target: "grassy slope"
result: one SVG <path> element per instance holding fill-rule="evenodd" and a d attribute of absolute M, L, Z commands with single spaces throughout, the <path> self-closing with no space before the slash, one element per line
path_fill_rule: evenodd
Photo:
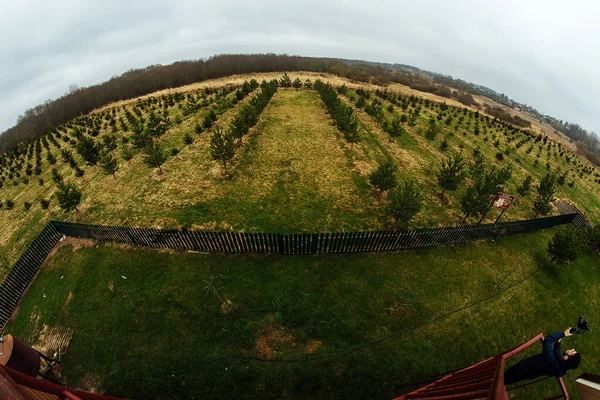
<path fill-rule="evenodd" d="M 437 185 L 437 173 L 441 164 L 441 160 L 454 152 L 462 152 L 468 162 L 474 149 L 479 148 L 489 164 L 499 168 L 510 164 L 513 168 L 513 177 L 506 187 L 506 193 L 516 194 L 516 189 L 528 174 L 533 176 L 535 185 L 547 173 L 546 162 L 550 162 L 551 170 L 570 171 L 567 181 L 574 180 L 575 184 L 572 188 L 565 184 L 557 189 L 556 198 L 567 198 L 574 202 L 596 222 L 600 216 L 600 191 L 597 183 L 590 182 L 589 177 L 579 179 L 565 159 L 552 155 L 548 158 L 548 145 L 544 146 L 538 159 L 537 154 L 541 142 L 534 144 L 534 150 L 529 154 L 525 153 L 534 141 L 528 142 L 515 151 L 516 142 L 522 137 L 509 141 L 502 130 L 488 125 L 481 119 L 481 131 L 485 127 L 487 134 L 481 133 L 478 137 L 473 134 L 476 119 L 469 113 L 460 124 L 455 117 L 451 126 L 447 126 L 441 121 L 437 121 L 441 128 L 435 140 L 428 142 L 422 135 L 430 117 L 436 117 L 440 111 L 438 106 L 430 109 L 423 108 L 416 127 L 406 127 L 407 134 L 396 139 L 396 145 L 387 152 L 399 166 L 400 177 L 406 179 L 416 179 L 422 186 L 426 201 L 422 211 L 414 218 L 421 224 L 427 226 L 437 225 L 442 226 L 459 221 L 462 217 L 459 200 L 466 187 L 464 185 L 455 193 L 447 192 L 448 205 L 444 205 L 435 193 L 441 189 Z M 532 206 L 536 191 L 532 188 L 533 193 L 526 198 L 519 199 L 503 217 L 504 221 L 534 218 Z M 377 123 L 367 113 L 360 109 L 355 109 L 370 133 L 365 136 L 367 140 L 375 135 L 379 144 L 389 138 Z M 397 106 L 393 112 L 386 111 L 390 102 L 380 99 L 384 104 L 385 116 L 389 121 L 403 112 Z M 512 151 L 510 155 L 505 155 L 503 161 L 498 161 L 495 157 L 497 152 L 504 152 L 509 146 Z M 493 210 L 488 215 L 485 222 L 493 222 L 500 212 Z M 444 152 L 438 148 L 445 137 L 448 141 L 450 149 Z M 496 147 L 493 143 L 496 139 L 501 143 Z M 539 165 L 534 165 L 535 159 L 539 160 Z M 359 97 L 353 92 L 354 100 Z"/>
<path fill-rule="evenodd" d="M 84 199 L 81 213 L 64 214 L 58 208 L 53 197 L 49 212 L 40 208 L 39 199 L 50 198 L 55 189 L 43 148 L 42 161 L 44 183 L 40 188 L 34 175 L 28 185 L 6 183 L 0 190 L 0 200 L 14 199 L 15 210 L 0 210 L 0 243 L 2 247 L 0 265 L 11 265 L 49 219 L 59 219 L 94 223 L 173 227 L 184 225 L 213 229 L 229 229 L 272 231 L 310 231 L 344 229 L 376 229 L 385 226 L 382 206 L 368 196 L 367 176 L 384 156 L 392 155 L 400 165 L 401 178 L 416 178 L 421 182 L 426 201 L 422 212 L 414 219 L 413 226 L 431 226 L 457 223 L 461 216 L 456 194 L 449 193 L 450 207 L 445 207 L 435 194 L 437 190 L 435 176 L 442 153 L 437 149 L 443 136 L 448 135 L 451 148 L 456 152 L 462 144 L 466 154 L 479 145 L 490 160 L 508 145 L 502 133 L 490 131 L 488 143 L 472 134 L 474 123 L 470 112 L 457 130 L 445 127 L 434 143 L 428 143 L 420 134 L 429 116 L 438 113 L 424 108 L 417 125 L 395 143 L 390 143 L 380 127 L 363 111 L 356 110 L 368 130 L 361 143 L 351 148 L 339 138 L 315 93 L 304 89 L 298 92 L 291 89 L 282 91 L 265 111 L 246 148 L 239 149 L 232 181 L 222 180 L 220 167 L 209 158 L 209 132 L 204 132 L 190 147 L 182 145 L 183 135 L 201 121 L 206 109 L 184 118 L 177 106 L 169 108 L 171 121 L 180 118 L 183 122 L 173 127 L 161 138 L 167 150 L 178 148 L 182 152 L 176 157 L 170 157 L 165 166 L 167 172 L 160 176 L 143 164 L 141 154 L 126 164 L 122 160 L 116 178 L 104 175 L 98 166 L 83 167 L 86 172 L 83 178 L 72 177 L 73 171 L 61 161 L 57 164 L 59 171 L 83 187 Z M 557 195 L 572 200 L 596 221 L 600 220 L 600 187 L 586 176 L 575 178 L 575 188 L 562 187 Z M 536 169 L 532 166 L 537 150 L 525 155 L 526 144 L 503 161 L 515 165 L 515 177 L 507 190 L 511 194 L 527 173 L 539 180 L 545 171 L 546 146 Z M 177 90 L 192 94 L 206 86 L 238 85 L 250 76 L 228 78 L 157 93 L 156 96 Z M 506 219 L 531 218 L 532 195 L 505 214 Z M 342 78 L 313 74 L 292 74 L 292 78 L 328 79 L 337 86 L 344 82 Z M 238 105 L 221 116 L 219 124 L 225 127 L 236 112 Z M 123 115 L 122 106 L 131 108 L 137 100 L 118 103 L 117 118 Z M 563 160 L 550 157 L 552 167 L 567 168 Z M 491 136 L 495 134 L 501 142 L 499 149 L 493 148 Z M 351 88 L 363 87 L 373 90 L 373 85 L 348 83 Z M 256 78 L 275 78 L 278 74 L 258 74 Z M 22 204 L 27 200 L 34 205 L 26 212 Z M 259 193 L 271 203 L 258 204 Z M 394 112 L 385 112 L 388 119 L 400 112 L 398 106 Z M 51 144 L 51 150 L 57 157 L 60 151 Z M 390 89 L 402 91 L 402 87 L 391 85 Z M 272 154 L 278 161 L 265 159 Z M 258 165 L 269 170 L 256 171 Z M 277 217 L 290 215 L 295 217 L 283 219 Z M 82 167 L 80 156 L 74 155 Z M 103 127 L 100 137 L 108 131 Z M 249 211 L 243 216 L 239 209 Z M 126 134 L 118 130 L 117 137 Z M 70 147 L 59 140 L 63 148 Z M 301 209 L 304 215 L 296 218 Z M 121 144 L 115 154 L 121 153 Z"/>
<path fill-rule="evenodd" d="M 68 352 L 64 357 L 64 371 L 71 386 L 96 376 L 108 393 L 146 398 L 202 398 L 391 398 L 412 388 L 404 385 L 473 363 L 515 345 L 540 332 L 549 333 L 575 323 L 577 316 L 584 315 L 592 321 L 600 319 L 597 286 L 588 284 L 600 278 L 597 256 L 586 256 L 568 268 L 558 268 L 545 264 L 544 248 L 551 231 L 488 242 L 390 254 L 365 254 L 289 257 L 265 256 L 228 256 L 173 253 L 104 245 L 73 250 L 69 245 L 62 247 L 41 273 L 22 302 L 19 315 L 8 331 L 32 343 L 44 324 L 70 327 L 76 330 Z M 401 332 L 390 339 L 360 351 L 327 360 L 295 364 L 270 364 L 227 359 L 197 366 L 192 371 L 173 377 L 169 375 L 204 360 L 227 356 L 281 359 L 318 356 L 333 353 L 392 333 Z M 594 373 L 600 370 L 599 360 L 591 355 L 600 351 L 599 344 L 588 335 L 566 339 L 563 346 L 576 347 L 584 356 L 583 370 Z M 441 314 L 478 301 L 525 278 L 540 267 L 540 271 L 524 283 L 482 304 L 411 332 L 403 330 Z M 558 392 L 555 381 L 548 382 L 513 393 L 519 398 L 541 398 Z M 231 300 L 234 311 L 230 316 L 222 313 L 221 300 Z M 575 394 L 574 372 L 565 379 L 571 394 Z M 211 277 L 221 299 L 204 288 Z"/>
<path fill-rule="evenodd" d="M 326 231 L 378 228 L 381 214 L 372 204 L 368 183 L 349 167 L 350 160 L 344 154 L 345 145 L 324 110 L 316 92 L 312 91 L 280 88 L 264 112 L 258 125 L 254 129 L 235 169 L 233 179 L 221 183 L 222 196 L 182 210 L 178 219 L 184 225 L 195 225 L 216 226 L 220 221 L 223 226 L 231 226 L 236 230 L 268 231 L 275 232 Z"/>
<path fill-rule="evenodd" d="M 38 177 L 31 177 L 29 185 L 5 185 L 0 191 L 0 200 L 11 199 L 15 200 L 15 209 L 0 211 L 0 218 L 3 228 L 0 232 L 1 242 L 11 265 L 49 220 L 67 220 L 77 222 L 107 224 L 123 224 L 135 226 L 154 226 L 171 227 L 176 226 L 175 220 L 169 217 L 167 210 L 192 204 L 202 198 L 211 198 L 214 194 L 215 182 L 219 182 L 219 169 L 215 167 L 209 153 L 210 130 L 198 136 L 194 132 L 195 123 L 201 123 L 207 107 L 185 118 L 177 107 L 171 107 L 168 114 L 173 122 L 179 118 L 182 122 L 171 127 L 159 141 L 169 155 L 164 167 L 165 174 L 159 175 L 156 170 L 149 169 L 143 162 L 143 155 L 139 153 L 128 163 L 119 157 L 123 147 L 120 142 L 115 154 L 119 161 L 119 168 L 115 177 L 105 175 L 99 166 L 88 167 L 70 145 L 58 139 L 61 149 L 70 149 L 86 174 L 81 178 L 76 178 L 68 164 L 62 161 L 59 149 L 50 143 L 50 151 L 59 159 L 55 166 L 61 175 L 80 186 L 83 192 L 83 200 L 80 207 L 81 213 L 64 214 L 59 208 L 53 194 L 57 188 L 51 177 L 51 168 L 46 159 L 46 149 L 42 149 L 43 171 L 40 177 L 45 181 L 41 187 L 37 182 Z M 235 107 L 220 116 L 218 122 L 224 126 L 235 114 Z M 49 210 L 42 210 L 38 202 L 43 198 L 52 199 Z M 185 146 L 183 140 L 185 133 L 191 133 L 195 139 L 193 145 Z M 25 211 L 22 204 L 27 200 L 33 204 L 31 210 Z M 169 154 L 174 147 L 181 150 L 178 156 L 174 157 Z M 118 139 L 132 134 L 120 131 L 116 135 Z M 101 129 L 99 138 L 108 133 L 107 129 Z M 123 116 L 123 112 L 119 111 L 116 117 Z M 249 100 L 248 96 L 240 104 Z"/>

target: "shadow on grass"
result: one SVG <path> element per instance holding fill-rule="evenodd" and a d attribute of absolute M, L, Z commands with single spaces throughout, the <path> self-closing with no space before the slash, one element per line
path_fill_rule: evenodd
<path fill-rule="evenodd" d="M 561 267 L 552 262 L 548 256 L 547 252 L 542 250 L 537 250 L 533 255 L 534 261 L 538 269 L 544 273 L 548 277 L 558 280 L 560 277 L 560 269 Z"/>

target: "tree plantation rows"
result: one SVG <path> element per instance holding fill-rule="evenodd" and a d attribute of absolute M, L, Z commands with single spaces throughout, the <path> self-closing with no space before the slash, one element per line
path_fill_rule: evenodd
<path fill-rule="evenodd" d="M 148 167 L 157 168 L 162 172 L 161 167 L 168 158 L 177 156 L 179 149 L 174 147 L 167 155 L 161 144 L 161 138 L 170 128 L 180 125 L 184 118 L 203 111 L 202 122 L 195 125 L 193 133 L 189 132 L 184 136 L 182 146 L 191 145 L 194 140 L 193 134 L 198 135 L 211 128 L 221 114 L 233 107 L 259 86 L 257 81 L 253 80 L 244 84 L 239 88 L 228 87 L 217 91 L 208 88 L 198 93 L 189 94 L 176 93 L 158 98 L 152 97 L 138 102 L 130 109 L 124 106 L 81 117 L 53 131 L 25 147 L 21 146 L 14 150 L 5 154 L 0 157 L 0 189 L 4 185 L 29 187 L 31 178 L 36 177 L 37 184 L 41 187 L 46 183 L 42 177 L 42 146 L 46 151 L 46 168 L 50 169 L 51 180 L 56 185 L 58 202 L 65 211 L 73 210 L 81 199 L 81 192 L 73 178 L 82 178 L 85 172 L 84 168 L 99 167 L 108 175 L 114 176 L 118 170 L 120 162 L 128 162 L 139 153 Z M 65 182 L 66 177 L 59 171 L 58 164 L 68 165 L 70 172 L 70 182 Z M 2 208 L 13 209 L 16 203 L 11 199 L 6 199 L 1 202 Z M 47 209 L 51 199 L 41 197 L 40 204 L 43 209 Z M 24 207 L 28 210 L 32 204 L 25 202 Z M 116 149 L 120 149 L 120 161 L 116 154 Z M 35 168 L 30 164 L 34 158 Z"/>
<path fill-rule="evenodd" d="M 215 129 L 211 137 L 210 147 L 211 155 L 214 160 L 222 162 L 225 170 L 227 169 L 227 162 L 231 160 L 235 154 L 235 148 L 241 145 L 242 139 L 257 122 L 260 115 L 278 88 L 278 82 L 274 80 L 268 83 L 264 81 L 261 85 L 261 91 L 256 95 L 247 103 L 242 106 L 234 118 L 230 125 L 230 129 L 225 131 L 220 128 Z"/>
<path fill-rule="evenodd" d="M 353 91 L 344 85 L 337 88 L 337 92 L 343 95 L 358 109 L 363 109 L 373 120 L 380 129 L 388 135 L 392 143 L 411 130 L 431 145 L 443 133 L 435 150 L 441 158 L 447 152 L 454 153 L 445 156 L 436 172 L 437 183 L 441 189 L 440 197 L 444 202 L 446 191 L 456 191 L 461 185 L 466 187 L 457 200 L 463 213 L 463 224 L 469 217 L 482 218 L 489 208 L 491 199 L 496 193 L 505 191 L 507 185 L 513 177 L 513 161 L 517 165 L 535 155 L 532 167 L 542 175 L 539 184 L 533 186 L 533 178 L 528 173 L 518 184 L 515 194 L 525 200 L 535 187 L 536 192 L 531 209 L 535 216 L 545 216 L 552 212 L 551 202 L 555 200 L 555 194 L 560 186 L 574 187 L 576 178 L 585 179 L 590 183 L 600 184 L 600 175 L 594 167 L 568 149 L 544 136 L 514 127 L 501 120 L 462 108 L 451 107 L 413 96 L 404 97 L 386 90 L 376 90 L 374 94 L 361 88 Z M 350 106 L 339 101 L 330 87 L 322 90 L 328 98 L 330 112 L 337 115 L 338 126 L 349 126 L 354 133 L 364 131 Z M 394 189 L 399 185 L 396 177 L 397 167 L 393 160 L 388 158 L 381 161 L 378 168 L 370 175 L 369 181 L 381 193 Z M 402 187 L 390 193 L 390 213 L 397 221 L 409 219 L 411 214 L 404 216 L 397 212 L 398 208 L 409 208 L 405 203 L 400 207 L 394 205 L 404 192 L 412 193 L 418 185 L 409 179 Z M 472 134 L 477 143 L 472 149 L 472 159 L 468 164 L 465 160 L 465 145 L 461 140 L 453 150 L 449 143 L 455 140 L 459 131 L 464 137 Z M 494 164 L 487 161 L 481 150 L 485 145 L 494 156 Z M 419 195 L 414 195 L 410 203 L 414 204 L 414 215 L 420 210 Z M 359 135 L 347 140 L 353 142 L 361 139 Z M 544 167 L 539 163 L 545 153 Z M 422 124 L 417 128 L 419 117 Z M 561 160 L 563 167 L 556 166 Z"/>
<path fill-rule="evenodd" d="M 66 212 L 75 211 L 85 197 L 95 195 L 87 191 L 81 180 L 90 168 L 100 171 L 110 179 L 119 180 L 119 170 L 137 156 L 151 170 L 156 168 L 156 176 L 164 175 L 163 165 L 173 159 L 172 168 L 176 168 L 185 147 L 194 145 L 198 137 L 206 137 L 206 150 L 215 164 L 222 166 L 221 177 L 230 177 L 232 164 L 246 148 L 244 139 L 257 123 L 278 89 L 316 91 L 343 140 L 340 144 L 353 164 L 360 156 L 373 167 L 362 175 L 374 191 L 374 207 L 381 210 L 398 228 L 422 224 L 416 217 L 420 212 L 459 210 L 444 225 L 478 222 L 485 216 L 496 193 L 503 192 L 519 197 L 515 205 L 524 217 L 544 216 L 553 213 L 552 203 L 559 192 L 581 194 L 583 188 L 600 186 L 600 173 L 591 164 L 560 144 L 525 129 L 516 127 L 492 116 L 465 108 L 450 106 L 412 95 L 408 97 L 389 90 L 368 91 L 366 86 L 335 86 L 320 79 L 314 81 L 291 77 L 286 73 L 278 80 L 265 81 L 249 80 L 240 85 L 228 85 L 219 89 L 206 88 L 186 93 L 178 92 L 149 97 L 128 105 L 120 105 L 75 118 L 26 145 L 21 145 L 0 156 L 0 207 L 5 213 L 17 208 L 28 211 L 36 204 L 30 201 L 18 202 L 15 191 L 37 191 L 39 207 L 46 211 L 53 203 Z M 401 154 L 414 155 L 417 165 L 408 169 Z M 182 132 L 175 143 L 170 138 L 174 129 Z M 227 121 L 220 118 L 229 110 Z"/>

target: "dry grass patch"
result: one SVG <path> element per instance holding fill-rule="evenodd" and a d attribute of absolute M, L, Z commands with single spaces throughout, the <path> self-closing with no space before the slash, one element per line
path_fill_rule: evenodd
<path fill-rule="evenodd" d="M 236 167 L 233 180 L 228 185 L 230 191 L 228 196 L 243 196 L 245 201 L 258 204 L 258 208 L 268 212 L 281 213 L 281 206 L 300 212 L 303 207 L 315 207 L 314 200 L 326 202 L 330 213 L 336 210 L 358 211 L 367 206 L 363 193 L 357 189 L 353 179 L 353 173 L 344 152 L 344 144 L 338 131 L 332 126 L 330 117 L 326 114 L 316 92 L 307 90 L 284 89 L 280 88 L 264 111 L 258 124 L 251 133 L 251 137 Z"/>

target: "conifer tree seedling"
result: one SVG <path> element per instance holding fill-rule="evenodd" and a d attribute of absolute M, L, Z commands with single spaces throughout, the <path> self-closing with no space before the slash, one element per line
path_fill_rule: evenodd
<path fill-rule="evenodd" d="M 389 214 L 395 219 L 396 223 L 399 227 L 406 228 L 411 219 L 420 211 L 422 204 L 422 198 L 417 188 L 416 184 L 412 181 L 408 181 L 390 192 L 388 196 L 390 203 L 388 210 Z"/>
<path fill-rule="evenodd" d="M 441 195 L 443 196 L 447 190 L 453 191 L 457 189 L 461 182 L 464 176 L 464 164 L 462 156 L 458 153 L 452 157 L 446 158 L 443 162 L 438 177 L 438 183 L 442 189 Z"/>
<path fill-rule="evenodd" d="M 81 201 L 82 193 L 80 189 L 74 184 L 69 182 L 69 183 L 60 182 L 58 185 L 58 190 L 56 194 L 60 208 L 67 212 L 73 210 L 73 208 L 76 212 L 80 212 L 77 207 Z"/>
<path fill-rule="evenodd" d="M 105 153 L 102 157 L 100 161 L 101 166 L 103 170 L 107 175 L 111 175 L 115 176 L 115 174 L 118 169 L 118 164 L 116 159 L 113 155 L 109 153 Z"/>
<path fill-rule="evenodd" d="M 384 162 L 379 165 L 377 169 L 370 174 L 369 179 L 370 184 L 377 188 L 380 193 L 393 189 L 398 184 L 396 175 L 397 171 L 397 166 L 394 161 L 390 159 L 386 159 Z"/>
<path fill-rule="evenodd" d="M 223 163 L 224 170 L 227 170 L 227 162 L 232 159 L 235 153 L 235 140 L 232 134 L 228 132 L 227 133 L 220 128 L 215 129 L 211 138 L 210 147 L 211 155 L 215 161 L 219 161 Z"/>
<path fill-rule="evenodd" d="M 145 150 L 146 154 L 144 158 L 144 163 L 151 168 L 159 168 L 159 173 L 162 174 L 162 170 L 161 166 L 163 165 L 167 158 L 162 147 L 156 143 L 152 142 L 152 144 L 148 146 Z"/>

